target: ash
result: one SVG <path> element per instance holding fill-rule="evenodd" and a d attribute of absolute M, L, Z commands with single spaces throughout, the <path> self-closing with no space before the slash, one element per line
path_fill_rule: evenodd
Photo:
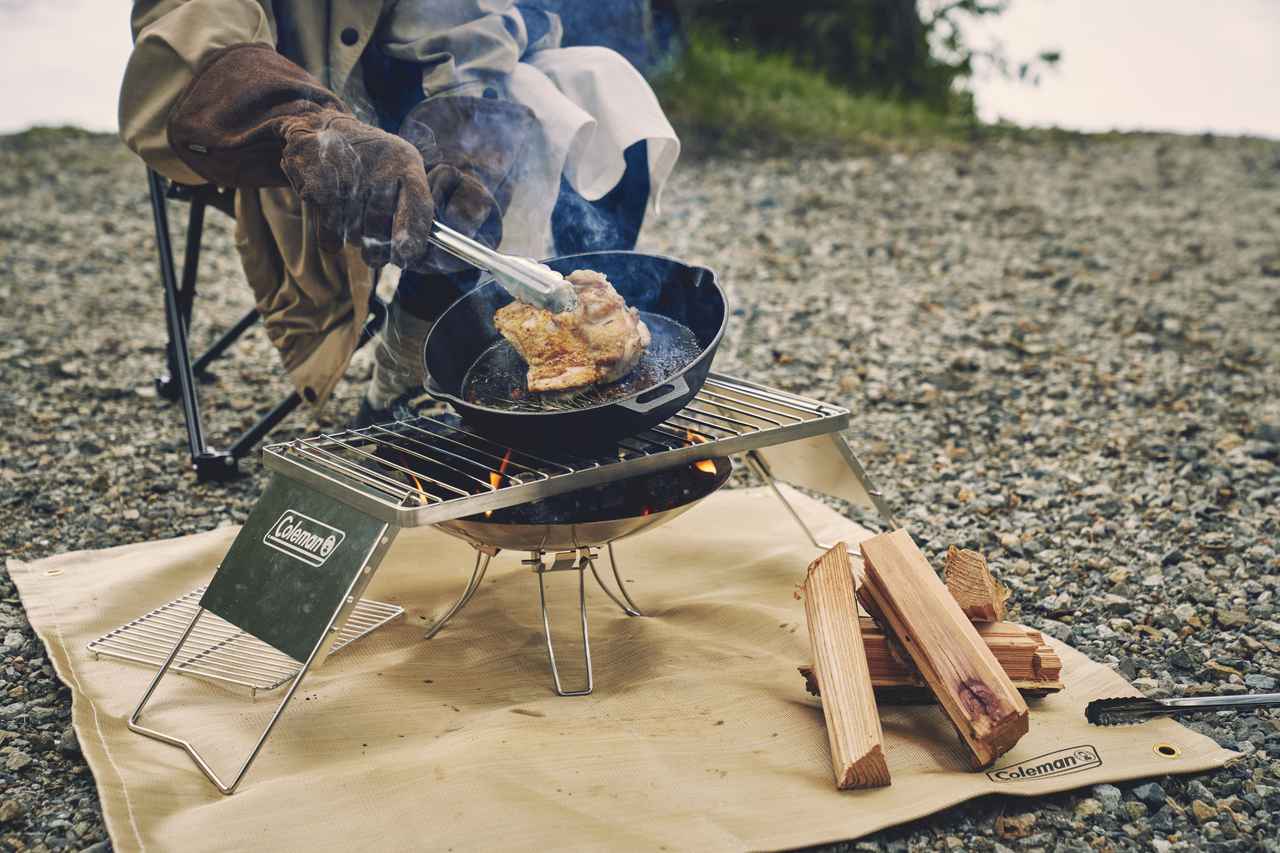
<path fill-rule="evenodd" d="M 1011 618 L 1039 627 L 1118 669 L 1149 694 L 1275 690 L 1280 673 L 1280 369 L 1280 143 L 1164 136 L 1029 136 L 954 149 L 889 152 L 850 159 L 683 162 L 666 194 L 666 217 L 644 235 L 641 248 L 718 268 L 734 311 L 715 369 L 852 406 L 850 441 L 938 567 L 949 544 L 982 550 L 1017 602 Z M 164 361 L 161 301 L 142 167 L 112 138 L 43 131 L 0 141 L 0 551 L 17 560 L 191 533 L 241 521 L 267 479 L 258 468 L 233 485 L 194 485 L 178 409 L 156 398 L 150 382 Z M 1209 717 L 1190 724 L 1246 756 L 1234 766 L 1197 778 L 1161 778 L 1026 801 L 989 797 L 837 849 L 1276 850 L 1280 833 L 1280 719 L 1264 714 Z M 0 573 L 0 849 L 83 849 L 105 839 L 94 788 L 69 728 L 69 692 L 57 682 L 4 570 Z M 258 328 L 204 389 L 211 440 L 218 441 L 288 392 L 273 351 Z M 226 218 L 210 213 L 193 337 L 200 348 L 250 305 Z M 278 436 L 335 428 L 355 410 L 369 373 L 368 353 L 359 355 L 331 411 L 312 423 L 297 415 Z"/>

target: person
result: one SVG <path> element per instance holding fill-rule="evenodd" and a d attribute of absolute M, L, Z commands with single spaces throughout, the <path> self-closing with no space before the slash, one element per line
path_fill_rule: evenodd
<path fill-rule="evenodd" d="M 211 183 L 236 189 L 236 244 L 259 312 L 285 369 L 305 402 L 322 407 L 345 371 L 364 325 L 379 271 L 388 264 L 401 271 L 375 351 L 373 376 L 355 422 L 362 425 L 394 417 L 396 404 L 423 387 L 422 346 L 434 318 L 478 278 L 425 239 L 435 218 L 489 246 L 530 257 L 633 246 L 645 216 L 656 211 L 660 192 L 679 155 L 679 141 L 644 79 L 625 59 L 604 47 L 561 46 L 563 28 L 557 15 L 507 0 L 134 0 L 131 22 L 135 41 L 123 81 L 119 107 L 120 136 L 152 169 L 183 185 Z"/>

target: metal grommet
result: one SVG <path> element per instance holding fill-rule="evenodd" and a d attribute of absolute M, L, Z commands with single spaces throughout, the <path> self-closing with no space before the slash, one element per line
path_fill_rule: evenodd
<path fill-rule="evenodd" d="M 1181 750 L 1173 744 L 1161 742 L 1154 745 L 1153 750 L 1157 755 L 1163 758 L 1173 759 L 1181 756 Z"/>
<path fill-rule="evenodd" d="M 347 26 L 340 34 L 340 39 L 345 46 L 353 46 L 359 41 L 359 34 L 357 30 Z"/>

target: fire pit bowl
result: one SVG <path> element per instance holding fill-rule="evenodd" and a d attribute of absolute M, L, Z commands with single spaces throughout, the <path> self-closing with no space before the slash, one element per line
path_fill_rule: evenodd
<path fill-rule="evenodd" d="M 733 471 L 729 458 L 711 458 L 694 464 L 626 479 L 508 508 L 439 523 L 437 527 L 476 546 L 520 551 L 547 552 L 598 547 L 665 523 L 678 516 L 721 487 Z"/>

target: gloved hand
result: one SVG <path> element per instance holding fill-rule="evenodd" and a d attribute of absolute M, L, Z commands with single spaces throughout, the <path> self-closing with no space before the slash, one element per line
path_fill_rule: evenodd
<path fill-rule="evenodd" d="M 421 156 L 410 143 L 356 120 L 341 101 L 315 78 L 265 44 L 244 44 L 218 50 L 207 59 L 172 107 L 167 132 L 176 152 L 195 172 L 218 185 L 241 188 L 291 185 L 312 212 L 321 248 L 337 252 L 345 242 L 359 246 L 366 264 L 391 263 L 428 270 L 426 238 L 436 211 Z"/>
<path fill-rule="evenodd" d="M 390 262 L 403 268 L 418 267 L 424 262 L 428 247 L 427 238 L 436 212 L 433 197 L 418 151 L 409 143 L 336 110 L 324 110 L 291 119 L 284 124 L 285 145 L 281 159 L 282 170 L 303 202 L 314 210 L 318 241 L 324 251 L 336 252 L 347 242 L 360 247 L 363 260 L 373 267 Z"/>
<path fill-rule="evenodd" d="M 512 102 L 463 96 L 443 96 L 419 104 L 410 111 L 398 132 L 420 152 L 440 222 L 492 248 L 501 242 L 502 218 L 511 199 L 520 164 L 532 138 L 537 120 L 528 108 Z M 465 268 L 465 264 L 434 248 L 427 253 L 426 267 L 451 272 Z M 430 271 L 420 264 L 416 269 Z"/>

